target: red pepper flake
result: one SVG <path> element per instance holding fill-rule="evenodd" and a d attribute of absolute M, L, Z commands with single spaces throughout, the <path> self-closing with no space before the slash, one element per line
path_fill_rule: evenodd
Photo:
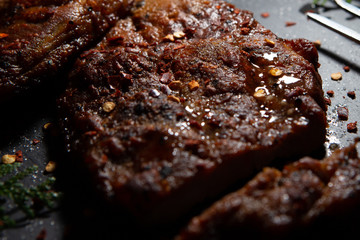
<path fill-rule="evenodd" d="M 261 12 L 261 17 L 266 18 L 267 18 L 271 15 L 267 12 L 263 12 L 262 14 Z"/>
<path fill-rule="evenodd" d="M 46 229 L 42 229 L 36 238 L 36 240 L 44 240 L 45 239 L 47 234 Z"/>
<path fill-rule="evenodd" d="M 356 93 L 354 91 L 350 91 L 347 93 L 348 97 L 350 97 L 351 99 L 355 99 L 356 97 Z"/>
<path fill-rule="evenodd" d="M 176 118 L 178 121 L 184 118 L 185 114 L 184 112 L 178 112 L 180 113 L 176 113 Z"/>
<path fill-rule="evenodd" d="M 351 133 L 356 133 L 357 131 L 357 121 L 356 121 L 352 123 L 348 123 L 347 126 L 347 131 Z"/>
<path fill-rule="evenodd" d="M 350 67 L 348 66 L 344 66 L 344 68 L 343 68 L 345 72 L 349 72 L 350 71 Z"/>
<path fill-rule="evenodd" d="M 4 33 L 0 33 L 0 39 L 1 39 L 5 38 L 9 36 L 9 34 Z"/>
<path fill-rule="evenodd" d="M 83 134 L 86 136 L 93 136 L 97 134 L 97 131 L 88 131 Z"/>
<path fill-rule="evenodd" d="M 173 50 L 177 50 L 180 49 L 185 48 L 185 44 L 180 44 L 182 45 L 179 45 L 173 48 Z"/>
<path fill-rule="evenodd" d="M 333 97 L 334 95 L 334 91 L 333 90 L 329 90 L 328 92 L 327 90 L 327 94 L 329 97 Z"/>
<path fill-rule="evenodd" d="M 218 5 L 217 4 L 216 9 L 220 9 L 221 7 L 222 6 Z"/>
<path fill-rule="evenodd" d="M 107 37 L 107 41 L 111 44 L 121 44 L 123 42 L 124 38 L 121 36 L 116 36 L 108 38 Z"/>
<path fill-rule="evenodd" d="M 36 144 L 40 143 L 40 140 L 36 139 L 33 139 L 32 144 L 34 145 L 38 145 Z"/>
<path fill-rule="evenodd" d="M 339 107 L 337 108 L 338 118 L 341 120 L 348 120 L 349 110 L 345 107 Z"/>
<path fill-rule="evenodd" d="M 104 154 L 103 154 L 101 158 L 101 164 L 106 164 L 108 160 L 108 156 Z"/>
<path fill-rule="evenodd" d="M 189 122 L 190 126 L 195 128 L 201 130 L 202 128 L 201 124 L 197 121 L 195 120 L 190 120 Z"/>
<path fill-rule="evenodd" d="M 328 98 L 324 98 L 326 104 L 330 106 L 331 106 L 332 101 L 330 101 L 332 100 Z"/>
<path fill-rule="evenodd" d="M 244 35 L 248 35 L 250 31 L 250 28 L 246 27 L 242 27 L 241 30 L 241 34 Z"/>
<path fill-rule="evenodd" d="M 239 14 L 240 12 L 241 11 L 237 8 L 233 10 L 235 11 L 234 12 L 235 14 Z"/>
<path fill-rule="evenodd" d="M 184 141 L 185 148 L 186 150 L 190 150 L 194 152 L 197 152 L 198 149 L 200 144 L 203 143 L 199 140 L 192 139 L 188 139 Z"/>
<path fill-rule="evenodd" d="M 285 21 L 285 26 L 288 27 L 296 25 L 296 22 L 287 21 L 286 23 Z"/>
<path fill-rule="evenodd" d="M 269 39 L 265 38 L 264 41 L 265 39 L 265 44 L 268 46 L 273 48 L 275 46 L 275 42 Z"/>
<path fill-rule="evenodd" d="M 21 150 L 18 150 L 15 154 L 16 158 L 15 159 L 16 162 L 23 162 L 23 154 Z"/>
<path fill-rule="evenodd" d="M 217 128 L 220 127 L 221 121 L 221 120 L 214 117 L 213 117 L 209 120 L 208 124 L 213 127 Z"/>

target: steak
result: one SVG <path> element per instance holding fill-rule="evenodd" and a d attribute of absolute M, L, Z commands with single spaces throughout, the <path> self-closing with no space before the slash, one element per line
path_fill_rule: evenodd
<path fill-rule="evenodd" d="M 36 88 L 44 82 L 51 83 L 80 53 L 91 46 L 94 42 L 99 40 L 119 18 L 128 12 L 131 5 L 131 0 L 121 0 L 117 1 L 107 0 L 88 1 L 84 0 L 28 1 L 24 0 L 16 0 L 12 1 L 2 1 L 0 8 L 1 19 L 0 26 L 0 102 L 11 99 L 16 95 L 26 92 L 30 89 Z"/>
<path fill-rule="evenodd" d="M 321 161 L 306 157 L 284 167 L 282 171 L 272 168 L 266 168 L 239 190 L 226 196 L 214 204 L 200 215 L 192 219 L 188 226 L 176 239 L 180 240 L 201 239 L 236 239 L 247 234 L 251 234 L 252 238 L 262 238 L 267 239 L 272 238 L 285 237 L 287 233 L 292 233 L 291 239 L 296 238 L 296 229 L 310 230 L 303 228 L 320 219 L 333 221 L 340 216 L 346 213 L 348 218 L 349 212 L 359 207 L 360 193 L 359 181 L 360 177 L 360 161 L 354 144 L 342 150 L 338 150 L 329 157 Z M 333 233 L 327 224 L 326 233 Z M 342 236 L 347 232 L 343 231 Z M 325 237 L 322 232 L 321 237 Z"/>
<path fill-rule="evenodd" d="M 97 187 L 109 202 L 125 208 L 144 222 L 162 223 L 174 220 L 188 212 L 191 208 L 228 188 L 231 184 L 249 177 L 276 159 L 308 154 L 322 147 L 325 139 L 326 118 L 321 79 L 317 71 L 318 55 L 312 43 L 302 39 L 291 40 L 281 39 L 258 23 L 251 12 L 238 9 L 232 5 L 221 1 L 195 0 L 164 1 L 156 0 L 138 2 L 126 18 L 119 20 L 102 41 L 94 48 L 81 54 L 70 74 L 69 86 L 58 102 L 61 125 L 67 140 L 68 149 L 89 171 Z"/>

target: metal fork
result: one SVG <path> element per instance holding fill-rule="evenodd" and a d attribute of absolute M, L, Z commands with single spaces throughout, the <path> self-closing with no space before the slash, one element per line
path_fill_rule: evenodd
<path fill-rule="evenodd" d="M 357 32 L 328 18 L 313 12 L 307 12 L 306 14 L 309 18 L 318 22 L 333 30 L 342 34 L 346 36 L 355 41 L 360 42 L 360 34 Z M 343 0 L 335 0 L 336 3 L 342 8 L 358 16 L 360 16 L 360 9 L 353 5 L 348 3 Z"/>
<path fill-rule="evenodd" d="M 358 16 L 360 16 L 360 9 L 357 7 L 343 0 L 335 0 L 336 3 L 342 8 Z"/>

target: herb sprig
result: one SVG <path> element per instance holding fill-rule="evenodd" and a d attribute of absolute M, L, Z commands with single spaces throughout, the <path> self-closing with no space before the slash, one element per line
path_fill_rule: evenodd
<path fill-rule="evenodd" d="M 57 200 L 60 198 L 60 194 L 52 190 L 52 187 L 55 181 L 55 177 L 49 177 L 42 183 L 35 186 L 27 187 L 22 182 L 25 178 L 33 174 L 37 173 L 38 169 L 36 165 L 32 166 L 20 171 L 21 163 L 16 162 L 12 164 L 0 164 L 0 179 L 5 181 L 0 181 L 0 230 L 7 228 L 16 226 L 17 220 L 13 219 L 12 213 L 17 210 L 21 211 L 26 218 L 32 218 L 36 217 L 40 210 L 45 209 L 43 208 L 53 209 Z M 11 200 L 15 205 L 14 209 L 6 209 L 4 205 Z"/>

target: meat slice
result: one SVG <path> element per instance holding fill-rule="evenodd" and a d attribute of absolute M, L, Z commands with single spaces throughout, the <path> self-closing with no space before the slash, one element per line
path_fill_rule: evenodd
<path fill-rule="evenodd" d="M 59 101 L 59 113 L 70 151 L 85 164 L 94 178 L 97 186 L 112 203 L 125 207 L 136 216 L 153 223 L 173 220 L 185 213 L 193 206 L 222 191 L 234 182 L 248 177 L 276 158 L 286 157 L 311 153 L 324 144 L 326 121 L 321 79 L 317 71 L 317 52 L 312 43 L 305 40 L 282 40 L 259 24 L 250 12 L 237 9 L 233 5 L 220 1 L 190 0 L 168 1 L 146 0 L 143 6 L 133 11 L 129 17 L 119 21 L 98 46 L 82 54 L 71 74 L 69 87 Z"/>
<path fill-rule="evenodd" d="M 272 168 L 266 168 L 242 188 L 218 201 L 200 215 L 193 218 L 187 227 L 176 239 L 180 240 L 201 239 L 237 239 L 241 236 L 252 233 L 252 237 L 272 238 L 285 237 L 287 233 L 292 233 L 292 239 L 296 238 L 293 233 L 297 230 L 310 231 L 303 228 L 320 219 L 324 220 L 332 216 L 334 220 L 342 215 L 347 214 L 354 209 L 359 206 L 360 196 L 360 161 L 354 144 L 348 147 L 338 151 L 321 161 L 306 157 L 284 167 L 282 171 Z M 330 233 L 335 231 L 328 229 L 325 231 Z"/>
<path fill-rule="evenodd" d="M 0 21 L 0 102 L 10 99 L 15 95 L 37 87 L 41 83 L 46 82 L 51 83 L 57 75 L 62 74 L 63 70 L 85 49 L 90 47 L 94 42 L 99 40 L 119 18 L 123 17 L 131 6 L 131 0 L 121 0 L 117 1 L 107 0 L 75 0 L 37 1 L 16 0 L 12 1 L 3 1 L 0 7 L 1 18 Z"/>

